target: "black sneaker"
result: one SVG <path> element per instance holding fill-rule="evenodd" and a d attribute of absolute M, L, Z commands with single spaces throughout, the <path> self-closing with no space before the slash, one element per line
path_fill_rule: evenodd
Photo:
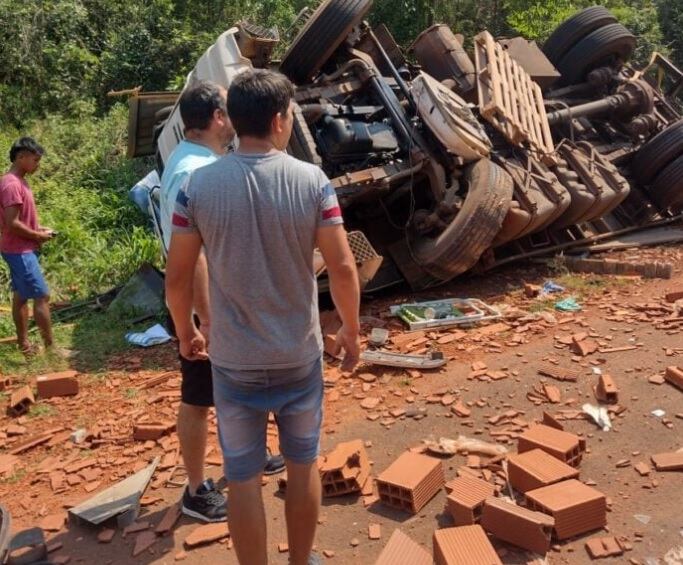
<path fill-rule="evenodd" d="M 207 479 L 198 488 L 195 495 L 191 496 L 189 492 L 189 487 L 185 488 L 182 501 L 182 512 L 186 515 L 207 522 L 219 522 L 227 520 L 226 498 L 216 488 L 212 479 Z"/>
<path fill-rule="evenodd" d="M 272 455 L 268 452 L 265 466 L 263 472 L 264 475 L 271 475 L 279 473 L 285 470 L 285 466 L 286 468 L 284 457 L 281 455 Z"/>

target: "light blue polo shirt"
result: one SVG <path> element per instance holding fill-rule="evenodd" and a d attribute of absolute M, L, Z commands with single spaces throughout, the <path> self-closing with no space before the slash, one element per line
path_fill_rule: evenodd
<path fill-rule="evenodd" d="M 220 157 L 207 146 L 187 140 L 182 140 L 173 151 L 165 166 L 161 179 L 160 204 L 160 220 L 165 252 L 167 253 L 170 246 L 172 227 L 172 218 L 178 193 L 193 171 L 216 161 Z"/>

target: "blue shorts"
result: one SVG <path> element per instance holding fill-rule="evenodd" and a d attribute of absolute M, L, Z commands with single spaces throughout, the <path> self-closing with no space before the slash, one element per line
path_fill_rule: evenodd
<path fill-rule="evenodd" d="M 16 292 L 22 300 L 27 300 L 45 297 L 49 295 L 49 290 L 45 280 L 39 263 L 37 254 L 33 252 L 15 254 L 7 253 L 2 253 L 3 258 L 9 266 L 12 291 Z"/>
<path fill-rule="evenodd" d="M 235 371 L 213 365 L 213 386 L 220 441 L 224 458 L 225 474 L 228 481 L 246 481 L 262 473 L 266 460 L 266 438 L 269 412 L 273 412 L 278 426 L 280 450 L 285 459 L 294 463 L 309 464 L 316 461 L 319 453 L 320 430 L 322 421 L 323 386 L 322 359 L 299 368 L 271 370 Z"/>

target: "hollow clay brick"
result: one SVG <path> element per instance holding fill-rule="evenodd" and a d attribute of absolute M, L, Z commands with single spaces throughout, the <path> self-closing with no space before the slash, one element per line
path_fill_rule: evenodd
<path fill-rule="evenodd" d="M 405 452 L 397 459 L 383 472 L 376 479 L 380 500 L 387 505 L 414 513 L 416 513 L 429 502 L 434 495 L 440 490 L 444 483 L 444 473 L 442 464 L 440 460 L 421 454 L 409 452 Z"/>
<path fill-rule="evenodd" d="M 396 529 L 385 546 L 374 565 L 433 565 L 433 560 L 429 552 L 401 531 Z"/>
<path fill-rule="evenodd" d="M 594 389 L 595 396 L 599 401 L 612 404 L 618 402 L 618 389 L 612 377 L 606 374 L 602 374 L 599 378 L 597 386 Z"/>
<path fill-rule="evenodd" d="M 8 409 L 9 415 L 16 417 L 21 416 L 27 413 L 31 405 L 35 402 L 35 398 L 31 389 L 27 384 L 11 393 L 10 402 Z"/>
<path fill-rule="evenodd" d="M 518 437 L 518 452 L 521 453 L 538 448 L 542 450 L 572 466 L 578 466 L 585 450 L 585 442 L 574 434 L 564 431 L 558 430 L 542 424 L 538 424 L 531 427 Z"/>
<path fill-rule="evenodd" d="M 11 377 L 7 376 L 0 375 L 0 392 L 2 392 L 6 390 L 11 386 L 12 382 Z"/>
<path fill-rule="evenodd" d="M 665 380 L 682 390 L 683 390 L 683 369 L 675 366 L 670 366 L 666 368 L 665 376 Z"/>
<path fill-rule="evenodd" d="M 523 493 L 535 489 L 579 476 L 579 471 L 540 449 L 533 450 L 518 454 L 512 454 L 508 456 L 508 477 L 511 485 L 517 490 Z"/>
<path fill-rule="evenodd" d="M 573 369 L 565 368 L 548 363 L 539 366 L 538 371 L 539 374 L 561 381 L 569 381 L 576 382 L 580 376 L 579 372 Z"/>
<path fill-rule="evenodd" d="M 446 509 L 452 516 L 456 526 L 476 524 L 479 521 L 484 503 L 487 498 L 494 496 L 495 492 L 495 487 L 491 484 L 478 478 L 466 476 L 460 476 L 448 482 L 445 486 L 448 493 L 446 504 Z"/>
<path fill-rule="evenodd" d="M 477 525 L 471 525 L 442 529 L 435 531 L 433 537 L 433 553 L 435 565 L 503 565 L 481 526 Z"/>
<path fill-rule="evenodd" d="M 319 468 L 324 496 L 336 496 L 361 491 L 370 474 L 370 464 L 362 440 L 355 440 L 338 444 L 333 451 L 323 457 L 319 463 Z"/>
<path fill-rule="evenodd" d="M 677 452 L 663 453 L 652 455 L 651 459 L 657 471 L 683 471 L 683 451 L 681 452 Z"/>
<path fill-rule="evenodd" d="M 40 398 L 45 398 L 78 395 L 79 390 L 79 384 L 76 371 L 64 371 L 50 374 L 41 375 L 36 378 L 37 393 Z"/>
<path fill-rule="evenodd" d="M 496 537 L 511 544 L 536 553 L 543 555 L 547 552 L 550 546 L 554 520 L 551 516 L 538 512 L 532 511 L 508 502 L 502 499 L 490 498 L 485 501 L 482 515 L 481 524 L 484 529 Z"/>
<path fill-rule="evenodd" d="M 565 481 L 530 491 L 525 494 L 527 505 L 530 509 L 551 515 L 555 519 L 554 532 L 556 538 L 562 540 L 606 526 L 606 500 L 605 495 L 575 479 Z"/>

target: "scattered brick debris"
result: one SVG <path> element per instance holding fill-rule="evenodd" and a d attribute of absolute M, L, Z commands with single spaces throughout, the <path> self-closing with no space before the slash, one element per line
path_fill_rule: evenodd
<path fill-rule="evenodd" d="M 574 467 L 578 466 L 585 450 L 585 442 L 574 434 L 556 429 L 542 424 L 532 426 L 518 437 L 518 452 L 521 453 L 538 448 L 543 450 L 564 462 Z"/>
<path fill-rule="evenodd" d="M 585 544 L 586 549 L 592 559 L 597 559 L 609 557 L 619 556 L 623 554 L 624 550 L 618 541 L 615 537 L 601 537 L 588 540 Z"/>
<path fill-rule="evenodd" d="M 575 479 L 571 479 L 529 491 L 525 493 L 527 505 L 530 509 L 546 513 L 554 517 L 555 521 L 554 529 L 555 537 L 559 540 L 565 539 L 601 528 L 606 525 L 606 499 L 605 495 Z"/>
<path fill-rule="evenodd" d="M 12 381 L 11 377 L 7 376 L 0 375 L 0 392 L 2 392 L 6 390 L 8 390 L 12 383 Z"/>
<path fill-rule="evenodd" d="M 681 390 L 683 390 L 683 369 L 675 366 L 670 366 L 666 368 L 665 376 L 665 380 L 675 386 Z"/>
<path fill-rule="evenodd" d="M 460 417 L 465 418 L 471 416 L 471 410 L 464 405 L 461 401 L 457 401 L 454 405 L 451 406 L 451 412 Z"/>
<path fill-rule="evenodd" d="M 648 377 L 648 383 L 660 385 L 667 381 L 666 380 L 664 376 L 657 374 Z"/>
<path fill-rule="evenodd" d="M 384 504 L 410 512 L 416 513 L 440 490 L 444 483 L 444 471 L 441 461 L 432 457 L 416 453 L 405 452 L 377 477 L 376 482 L 380 499 Z"/>
<path fill-rule="evenodd" d="M 177 502 L 168 508 L 163 517 L 155 529 L 155 533 L 159 535 L 165 535 L 171 531 L 180 517 L 181 513 L 181 502 Z"/>
<path fill-rule="evenodd" d="M 594 393 L 597 400 L 606 403 L 613 404 L 618 402 L 618 389 L 612 377 L 606 374 L 602 374 L 599 378 L 598 383 L 594 388 Z"/>
<path fill-rule="evenodd" d="M 670 303 L 674 303 L 679 300 L 683 299 L 683 290 L 676 290 L 678 291 L 673 291 L 666 294 L 665 296 L 665 300 Z"/>
<path fill-rule="evenodd" d="M 0 454 L 0 477 L 4 476 L 8 476 L 12 474 L 14 470 L 15 465 L 19 462 L 19 458 L 14 455 L 8 454 Z"/>
<path fill-rule="evenodd" d="M 683 451 L 679 451 L 677 452 L 663 453 L 652 455 L 651 459 L 657 471 L 683 471 Z"/>
<path fill-rule="evenodd" d="M 139 521 L 141 522 L 136 522 L 124 528 L 123 533 L 122 531 L 122 536 L 125 537 L 130 534 L 139 532 L 145 530 L 149 529 L 150 525 L 148 521 Z"/>
<path fill-rule="evenodd" d="M 545 425 L 559 430 L 564 431 L 564 426 L 552 415 L 544 411 L 542 417 L 542 421 L 541 423 Z"/>
<path fill-rule="evenodd" d="M 368 525 L 368 538 L 371 540 L 379 540 L 381 537 L 381 525 L 376 523 L 372 523 Z"/>
<path fill-rule="evenodd" d="M 153 423 L 138 423 L 134 425 L 133 432 L 133 439 L 140 441 L 156 440 L 169 433 L 175 430 L 175 423 L 171 422 L 155 422 Z"/>
<path fill-rule="evenodd" d="M 185 538 L 184 543 L 188 548 L 193 548 L 202 545 L 209 544 L 229 536 L 229 531 L 227 522 L 220 522 L 218 523 L 211 523 L 199 526 L 196 528 Z"/>
<path fill-rule="evenodd" d="M 554 523 L 554 519 L 546 514 L 526 509 L 501 499 L 493 498 L 488 498 L 484 505 L 481 522 L 483 528 L 496 537 L 513 545 L 544 555 L 550 547 L 551 539 Z"/>
<path fill-rule="evenodd" d="M 324 549 L 322 552 L 325 557 L 329 559 L 333 558 L 335 556 L 335 552 L 332 550 L 328 549 Z"/>
<path fill-rule="evenodd" d="M 19 417 L 25 414 L 29 411 L 31 405 L 35 403 L 35 397 L 29 385 L 25 385 L 12 392 L 8 408 L 8 413 L 10 416 Z"/>
<path fill-rule="evenodd" d="M 154 532 L 150 530 L 145 530 L 147 531 L 143 531 L 137 535 L 132 555 L 135 557 L 139 555 L 151 547 L 156 542 L 158 538 Z"/>
<path fill-rule="evenodd" d="M 36 384 L 38 396 L 42 398 L 46 398 L 68 396 L 77 395 L 79 391 L 79 383 L 77 377 L 77 371 L 70 370 L 42 375 L 36 377 Z"/>
<path fill-rule="evenodd" d="M 376 561 L 374 565 L 433 565 L 432 555 L 428 551 L 405 534 L 400 530 L 396 528 Z"/>
<path fill-rule="evenodd" d="M 560 367 L 549 363 L 545 363 L 538 367 L 538 373 L 544 376 L 552 378 L 561 381 L 567 381 L 576 382 L 581 374 L 577 370 Z"/>
<path fill-rule="evenodd" d="M 369 410 L 376 408 L 379 403 L 380 403 L 381 399 L 376 397 L 367 397 L 363 399 L 362 398 L 360 405 L 363 408 Z"/>
<path fill-rule="evenodd" d="M 534 449 L 518 454 L 509 454 L 508 459 L 508 477 L 511 485 L 517 490 L 523 493 L 569 479 L 579 478 L 579 470 L 554 457 L 541 449 Z"/>
<path fill-rule="evenodd" d="M 98 533 L 97 537 L 98 543 L 110 543 L 115 536 L 116 530 L 112 528 L 105 528 Z"/>
<path fill-rule="evenodd" d="M 67 516 L 65 512 L 58 512 L 60 513 L 51 514 L 44 517 L 40 522 L 39 527 L 46 531 L 51 532 L 57 532 L 61 530 L 64 526 Z"/>
<path fill-rule="evenodd" d="M 651 471 L 650 466 L 646 464 L 648 463 L 640 462 L 635 465 L 634 464 L 634 469 L 642 476 L 648 476 Z"/>
<path fill-rule="evenodd" d="M 478 478 L 469 476 L 461 476 L 446 482 L 445 487 L 448 494 L 446 502 L 446 509 L 451 515 L 456 526 L 465 525 L 470 525 L 479 522 L 485 500 L 490 497 L 495 495 L 496 489 L 492 484 Z"/>
<path fill-rule="evenodd" d="M 366 483 L 370 473 L 370 464 L 362 440 L 358 439 L 349 442 L 339 443 L 333 451 L 323 457 L 319 464 L 324 496 L 336 496 L 361 491 Z"/>
<path fill-rule="evenodd" d="M 546 396 L 550 403 L 559 403 L 561 400 L 561 394 L 559 388 L 555 386 L 549 385 L 543 385 L 543 390 Z"/>
<path fill-rule="evenodd" d="M 503 565 L 481 526 L 475 525 L 449 528 L 445 528 L 435 531 L 433 536 L 434 562 L 438 565 L 457 565 L 461 564 L 474 565 Z"/>

